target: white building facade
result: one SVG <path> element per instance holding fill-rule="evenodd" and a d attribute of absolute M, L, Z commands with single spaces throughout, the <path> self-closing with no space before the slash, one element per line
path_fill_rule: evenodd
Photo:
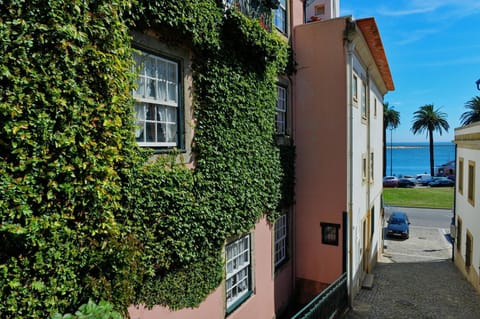
<path fill-rule="evenodd" d="M 454 259 L 456 265 L 470 283 L 474 286 L 477 291 L 480 291 L 480 226 L 480 187 L 480 122 L 479 122 L 455 129 L 455 142 L 457 150 L 456 161 L 457 172 L 455 198 L 456 231 Z"/>

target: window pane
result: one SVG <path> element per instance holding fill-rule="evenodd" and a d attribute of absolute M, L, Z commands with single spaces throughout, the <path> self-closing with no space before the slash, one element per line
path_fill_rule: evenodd
<path fill-rule="evenodd" d="M 157 74 L 156 73 L 156 63 L 155 59 L 151 56 L 147 56 L 145 59 L 145 65 L 146 75 L 149 77 L 156 78 Z"/>
<path fill-rule="evenodd" d="M 177 125 L 175 124 L 166 124 L 167 132 L 167 136 L 166 141 L 169 142 L 176 142 L 177 130 Z"/>
<path fill-rule="evenodd" d="M 133 91 L 134 96 L 138 102 L 144 102 L 144 111 L 140 106 L 136 106 L 135 110 L 137 114 L 136 123 L 137 127 L 135 133 L 137 140 L 145 146 L 149 144 L 153 146 L 174 146 L 178 144 L 178 104 L 179 88 L 178 81 L 179 77 L 178 72 L 178 63 L 166 59 L 142 52 L 141 54 L 134 53 L 133 57 L 136 63 L 143 66 L 139 71 L 139 75 L 137 79 L 137 89 Z"/>
<path fill-rule="evenodd" d="M 286 33 L 286 0 L 280 0 L 278 8 L 275 11 L 274 23 L 277 28 L 282 32 Z"/>
<path fill-rule="evenodd" d="M 156 117 L 155 115 L 156 111 L 156 108 L 154 104 L 150 104 L 146 105 L 146 120 L 149 121 L 155 121 Z"/>
<path fill-rule="evenodd" d="M 156 80 L 151 78 L 147 78 L 147 92 L 146 97 L 153 99 L 156 99 L 157 95 L 156 88 Z"/>
<path fill-rule="evenodd" d="M 167 89 L 166 84 L 167 86 L 166 78 L 167 80 L 166 62 L 159 59 L 158 64 L 158 77 L 159 79 L 157 83 L 158 87 L 158 97 L 159 101 L 166 101 L 167 99 Z"/>
<path fill-rule="evenodd" d="M 157 73 L 158 79 L 163 80 L 167 80 L 167 65 L 166 61 L 162 60 L 158 60 L 157 65 Z"/>
<path fill-rule="evenodd" d="M 167 84 L 168 96 L 168 102 L 176 104 L 177 102 L 177 84 L 175 83 L 170 82 Z"/>
<path fill-rule="evenodd" d="M 275 223 L 275 251 L 274 255 L 275 261 L 275 266 L 277 266 L 283 262 L 286 258 L 287 246 L 287 214 L 284 214 L 277 219 Z"/>
<path fill-rule="evenodd" d="M 286 115 L 287 103 L 286 92 L 287 92 L 286 88 L 285 88 L 281 86 L 277 86 L 277 104 L 276 108 L 277 112 L 275 118 L 276 133 L 279 134 L 285 134 L 286 130 Z"/>
<path fill-rule="evenodd" d="M 155 142 L 155 123 L 150 122 L 146 122 L 145 124 L 146 130 L 146 142 Z"/>
<path fill-rule="evenodd" d="M 135 97 L 144 97 L 145 95 L 145 78 L 140 76 L 139 76 L 136 81 L 137 88 L 136 89 L 135 88 L 133 93 Z"/>
<path fill-rule="evenodd" d="M 144 129 L 145 117 L 144 104 L 142 103 L 135 103 L 136 122 L 135 123 L 136 126 L 135 135 L 137 141 L 144 142 L 144 133 L 145 127 Z"/>
<path fill-rule="evenodd" d="M 169 107 L 167 108 L 166 109 L 166 122 L 173 123 L 177 123 L 177 109 L 175 108 Z"/>
<path fill-rule="evenodd" d="M 157 123 L 157 142 L 165 142 L 166 140 L 166 124 L 162 123 Z"/>
<path fill-rule="evenodd" d="M 168 78 L 167 78 L 169 82 L 171 82 L 176 83 L 177 81 L 177 69 L 176 71 L 177 65 L 172 63 L 168 63 Z"/>
<path fill-rule="evenodd" d="M 235 241 L 226 246 L 226 297 L 227 307 L 231 306 L 246 294 L 247 294 L 250 288 L 249 280 L 250 266 L 250 256 L 249 235 L 246 236 Z"/>

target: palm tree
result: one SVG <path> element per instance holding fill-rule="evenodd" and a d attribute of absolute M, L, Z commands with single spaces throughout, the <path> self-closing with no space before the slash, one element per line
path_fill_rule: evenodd
<path fill-rule="evenodd" d="M 460 118 L 462 126 L 465 126 L 475 122 L 479 122 L 480 120 L 480 96 L 473 97 L 470 101 L 466 102 L 465 107 L 469 109 L 469 110 L 463 113 Z"/>
<path fill-rule="evenodd" d="M 384 119 L 383 126 L 383 176 L 386 176 L 386 146 L 387 140 L 386 142 L 387 129 L 391 130 L 397 128 L 400 123 L 400 114 L 398 111 L 394 110 L 394 106 L 390 107 L 388 101 L 383 104 L 384 108 L 383 119 Z"/>
<path fill-rule="evenodd" d="M 431 176 L 434 176 L 434 151 L 433 132 L 436 131 L 442 136 L 442 128 L 448 133 L 449 125 L 446 119 L 447 115 L 446 113 L 442 112 L 438 109 L 434 109 L 434 104 L 427 104 L 427 105 L 421 106 L 414 114 L 413 124 L 411 129 L 414 134 L 421 133 L 426 131 L 429 138 L 430 166 L 430 172 Z"/>

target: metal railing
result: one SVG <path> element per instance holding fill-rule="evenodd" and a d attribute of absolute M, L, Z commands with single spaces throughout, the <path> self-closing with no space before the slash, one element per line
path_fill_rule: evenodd
<path fill-rule="evenodd" d="M 272 30 L 272 9 L 266 5 L 266 1 L 256 0 L 223 0 L 224 5 L 226 9 L 237 9 L 245 15 L 249 17 L 259 21 L 260 25 L 265 29 L 271 32 Z"/>
<path fill-rule="evenodd" d="M 336 281 L 331 284 L 295 315 L 290 319 L 314 319 L 337 318 L 347 309 L 348 305 L 347 273 L 343 273 Z"/>

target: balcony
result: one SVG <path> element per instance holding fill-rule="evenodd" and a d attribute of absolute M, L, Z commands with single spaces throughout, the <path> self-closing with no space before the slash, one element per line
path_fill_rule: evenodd
<path fill-rule="evenodd" d="M 239 10 L 241 12 L 246 16 L 259 21 L 260 25 L 265 29 L 270 32 L 272 31 L 272 16 L 273 10 L 278 7 L 278 0 L 222 0 L 224 6 L 226 10 L 233 9 Z"/>

